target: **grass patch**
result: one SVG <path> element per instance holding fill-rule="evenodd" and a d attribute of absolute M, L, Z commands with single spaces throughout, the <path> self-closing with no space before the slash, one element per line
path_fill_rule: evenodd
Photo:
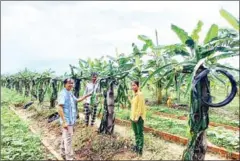
<path fill-rule="evenodd" d="M 152 113 L 148 111 L 147 114 L 147 120 L 145 121 L 145 125 L 152 128 L 169 133 L 180 136 L 184 137 L 188 137 L 188 126 L 186 121 L 179 120 L 168 118 L 162 118 L 158 116 L 154 115 L 152 115 Z M 207 135 L 209 140 L 213 143 L 218 146 L 223 147 L 230 151 L 238 151 L 239 149 L 239 138 L 239 133 L 236 133 L 230 130 L 227 130 L 222 127 L 215 127 L 207 129 Z M 126 110 L 119 110 L 116 117 L 124 120 L 129 120 L 130 111 Z"/>
<path fill-rule="evenodd" d="M 40 137 L 34 134 L 29 131 L 28 126 L 28 124 L 20 119 L 15 113 L 8 108 L 9 105 L 16 105 L 23 104 L 28 101 L 31 100 L 23 96 L 21 96 L 14 91 L 2 88 L 1 94 L 2 98 L 1 103 L 3 103 L 1 109 L 1 145 L 1 160 L 33 160 L 50 159 L 48 158 L 54 159 L 54 158 L 41 144 Z"/>
<path fill-rule="evenodd" d="M 210 109 L 209 112 L 209 118 L 211 122 L 215 122 L 217 123 L 224 124 L 236 127 L 239 127 L 239 120 L 231 117 L 233 115 L 229 115 L 225 113 L 221 113 L 221 116 L 223 116 L 223 117 L 219 117 L 219 112 L 213 111 L 217 109 Z M 178 116 L 187 116 L 189 112 L 181 109 L 177 109 L 169 108 L 165 106 L 161 105 L 157 106 L 153 106 L 149 107 L 148 111 L 159 112 L 170 114 L 172 114 Z"/>
<path fill-rule="evenodd" d="M 7 89 L 8 88 L 1 88 L 1 105 L 22 105 L 26 102 L 30 101 L 30 98 L 29 98 L 22 96 L 15 91 Z"/>
<path fill-rule="evenodd" d="M 51 156 L 49 154 L 49 156 L 45 153 L 45 149 L 41 144 L 41 142 L 39 136 L 37 136 L 31 133 L 28 128 L 28 124 L 20 120 L 20 118 L 16 115 L 9 109 L 5 106 L 1 108 L 1 131 L 1 136 L 2 140 L 1 145 L 1 159 L 4 160 L 37 160 L 46 159 Z"/>
<path fill-rule="evenodd" d="M 153 106 L 149 107 L 149 110 L 152 111 L 157 112 L 161 112 L 171 114 L 178 116 L 187 116 L 188 114 L 188 112 L 187 111 L 175 109 L 160 105 L 158 106 Z"/>
<path fill-rule="evenodd" d="M 212 127 L 207 130 L 207 135 L 210 141 L 214 144 L 219 146 L 224 147 L 230 151 L 238 151 L 240 150 L 239 141 L 240 137 L 239 136 L 239 130 L 238 132 L 234 132 L 230 130 L 227 130 L 222 127 Z"/>
<path fill-rule="evenodd" d="M 214 122 L 218 123 L 232 126 L 236 127 L 240 127 L 239 120 L 234 120 L 228 117 L 219 117 L 219 115 L 216 115 L 210 114 L 209 118 L 211 122 Z"/>

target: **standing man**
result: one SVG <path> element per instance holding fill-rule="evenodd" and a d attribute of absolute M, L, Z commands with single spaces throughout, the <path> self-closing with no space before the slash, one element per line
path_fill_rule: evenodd
<path fill-rule="evenodd" d="M 73 127 L 76 121 L 77 115 L 76 106 L 76 102 L 78 102 L 82 101 L 91 95 L 92 94 L 85 95 L 84 97 L 80 98 L 77 99 L 72 93 L 71 91 L 73 87 L 74 82 L 73 79 L 68 78 L 64 80 L 64 89 L 59 93 L 58 100 L 58 112 L 60 116 L 60 122 L 62 126 L 62 131 L 61 150 L 61 154 L 64 159 L 69 160 L 73 160 L 72 138 L 73 136 Z"/>
<path fill-rule="evenodd" d="M 91 121 L 91 126 L 93 126 L 96 118 L 97 108 L 97 96 L 95 102 L 92 108 L 92 110 L 90 110 L 90 105 L 91 99 L 89 96 L 85 101 L 84 106 L 85 122 L 86 128 L 89 124 L 89 118 L 90 114 L 92 114 Z M 92 80 L 90 83 L 87 83 L 86 88 L 84 94 L 84 95 L 88 95 L 87 94 L 95 92 L 95 93 L 99 91 L 99 83 L 98 85 L 97 80 L 98 74 L 94 72 L 91 74 Z"/>

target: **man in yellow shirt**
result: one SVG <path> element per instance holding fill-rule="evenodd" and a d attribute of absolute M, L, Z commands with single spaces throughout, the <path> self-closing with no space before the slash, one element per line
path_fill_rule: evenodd
<path fill-rule="evenodd" d="M 144 136 L 143 131 L 144 125 L 144 121 L 146 118 L 146 109 L 144 97 L 142 93 L 139 88 L 139 82 L 137 81 L 133 81 L 132 84 L 132 90 L 133 90 L 135 95 L 131 101 L 131 114 L 130 118 L 132 123 L 132 126 L 135 136 L 136 145 L 135 145 L 133 150 L 139 154 L 142 155 L 143 146 L 144 142 Z"/>

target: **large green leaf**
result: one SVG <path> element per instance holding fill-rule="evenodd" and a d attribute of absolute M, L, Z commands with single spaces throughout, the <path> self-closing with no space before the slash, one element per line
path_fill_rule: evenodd
<path fill-rule="evenodd" d="M 239 44 L 240 46 L 239 40 L 240 39 L 236 40 L 233 40 L 232 43 L 231 41 L 229 45 L 231 48 L 238 47 L 238 51 L 239 49 Z"/>
<path fill-rule="evenodd" d="M 239 21 L 231 14 L 227 11 L 223 9 L 221 9 L 220 12 L 221 16 L 233 26 L 233 28 L 237 30 L 238 32 L 239 30 Z"/>
<path fill-rule="evenodd" d="M 152 50 L 156 52 L 158 52 L 165 48 L 167 46 L 161 45 L 157 45 L 153 47 Z"/>
<path fill-rule="evenodd" d="M 141 87 L 142 89 L 150 78 L 151 79 L 155 74 L 156 74 L 160 72 L 166 68 L 175 64 L 171 63 L 170 63 L 168 64 L 163 66 L 157 69 L 152 73 L 148 76 L 148 77 L 143 83 Z"/>
<path fill-rule="evenodd" d="M 184 31 L 184 30 L 177 26 L 172 24 L 171 27 L 171 28 L 177 35 L 183 44 L 185 44 L 185 43 L 189 38 L 188 33 Z"/>
<path fill-rule="evenodd" d="M 199 53 L 201 58 L 204 58 L 209 56 L 217 52 L 228 52 L 228 48 L 224 47 L 216 47 L 209 49 L 205 49 L 203 50 Z"/>
<path fill-rule="evenodd" d="M 219 31 L 219 37 L 224 38 L 237 38 L 239 34 L 239 32 L 233 29 L 227 28 L 220 28 Z"/>
<path fill-rule="evenodd" d="M 148 47 L 153 48 L 154 45 L 151 39 L 148 37 L 144 35 L 138 35 L 138 39 L 145 42 L 145 43 L 147 43 L 145 44 L 148 45 L 146 46 L 144 46 L 142 50 L 145 51 L 147 49 L 147 46 L 149 46 Z"/>
<path fill-rule="evenodd" d="M 148 59 L 147 65 L 145 69 L 149 69 L 149 68 L 157 66 L 156 65 L 156 60 L 154 59 L 155 60 L 151 59 L 149 61 Z"/>
<path fill-rule="evenodd" d="M 225 37 L 227 38 L 223 38 L 219 37 L 214 40 L 213 40 L 210 42 L 206 44 L 201 46 L 201 48 L 205 49 L 214 47 L 219 46 L 228 46 L 232 48 L 235 47 L 239 47 L 239 38 L 238 40 L 234 39 L 229 36 Z"/>
<path fill-rule="evenodd" d="M 144 51 L 146 51 L 147 50 L 149 46 L 146 44 L 144 44 L 141 50 Z"/>
<path fill-rule="evenodd" d="M 129 61 L 130 61 L 130 59 L 126 57 L 120 57 L 122 58 L 118 58 L 117 60 L 119 64 L 119 65 L 123 65 Z"/>
<path fill-rule="evenodd" d="M 162 81 L 166 78 L 164 77 L 167 77 L 173 73 L 174 73 L 174 70 L 173 69 L 169 69 L 171 70 L 167 70 L 164 74 L 158 75 L 160 76 L 156 78 L 158 79 L 152 83 L 154 84 L 158 82 L 161 81 Z M 151 74 L 151 73 L 150 72 L 150 74 Z"/>
<path fill-rule="evenodd" d="M 228 67 L 224 65 L 218 64 L 220 63 L 218 63 L 213 64 L 217 67 L 229 70 L 234 71 L 240 72 L 240 70 L 232 67 Z"/>
<path fill-rule="evenodd" d="M 182 74 L 181 74 L 179 83 L 179 87 L 182 85 L 184 80 L 187 75 L 186 73 Z"/>
<path fill-rule="evenodd" d="M 195 66 L 197 63 L 197 61 L 193 59 L 194 60 L 186 60 L 180 63 L 178 63 L 178 65 L 187 66 Z"/>
<path fill-rule="evenodd" d="M 206 44 L 210 42 L 212 40 L 218 36 L 218 26 L 215 24 L 213 24 L 210 28 L 204 40 L 204 44 Z"/>
<path fill-rule="evenodd" d="M 177 50 L 174 50 L 175 55 L 188 56 L 190 56 L 189 52 L 188 52 L 184 50 L 180 50 L 176 49 Z"/>
<path fill-rule="evenodd" d="M 185 84 L 187 84 L 187 88 L 184 94 L 184 97 L 186 97 L 186 96 L 189 92 L 191 88 L 192 82 L 192 78 L 194 73 L 192 73 L 190 77 L 187 79 L 187 83 Z"/>
<path fill-rule="evenodd" d="M 171 74 L 168 80 L 169 80 L 165 87 L 166 90 L 170 88 L 169 87 L 173 84 L 174 78 L 174 73 L 171 73 Z"/>
<path fill-rule="evenodd" d="M 214 56 L 208 60 L 212 61 L 215 61 L 228 58 L 236 56 L 239 56 L 239 51 L 238 53 L 232 52 L 228 52 L 226 53 L 222 53 L 216 56 Z"/>
<path fill-rule="evenodd" d="M 220 82 L 225 85 L 226 84 L 217 74 L 217 72 L 213 71 L 212 72 L 211 70 L 210 75 L 214 76 L 212 77 L 214 78 Z"/>
<path fill-rule="evenodd" d="M 127 63 L 125 64 L 124 65 L 119 67 L 119 70 L 129 70 L 135 65 L 131 63 Z"/>
<path fill-rule="evenodd" d="M 184 56 L 188 56 L 190 55 L 187 50 L 183 44 L 176 44 L 172 45 L 169 45 L 162 47 L 162 50 L 164 50 L 164 54 L 165 53 L 171 56 L 179 55 Z"/>
<path fill-rule="evenodd" d="M 201 31 L 203 24 L 203 22 L 199 20 L 196 27 L 193 31 L 191 37 L 194 41 L 198 42 L 199 38 L 199 34 Z"/>

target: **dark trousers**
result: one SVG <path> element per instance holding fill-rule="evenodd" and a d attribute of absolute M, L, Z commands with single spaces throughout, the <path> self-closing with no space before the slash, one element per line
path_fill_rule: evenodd
<path fill-rule="evenodd" d="M 92 118 L 91 121 L 91 126 L 93 126 L 96 118 L 97 108 L 97 106 L 91 107 L 93 108 L 91 111 L 90 106 L 88 103 L 85 103 L 84 106 L 85 121 L 86 126 L 90 125 L 89 124 L 89 116 L 92 115 L 91 118 Z"/>
<path fill-rule="evenodd" d="M 138 121 L 136 122 L 132 121 L 132 128 L 134 132 L 135 136 L 136 145 L 140 152 L 141 150 L 142 152 L 144 141 L 144 136 L 143 132 L 144 124 L 144 120 L 140 117 Z"/>

